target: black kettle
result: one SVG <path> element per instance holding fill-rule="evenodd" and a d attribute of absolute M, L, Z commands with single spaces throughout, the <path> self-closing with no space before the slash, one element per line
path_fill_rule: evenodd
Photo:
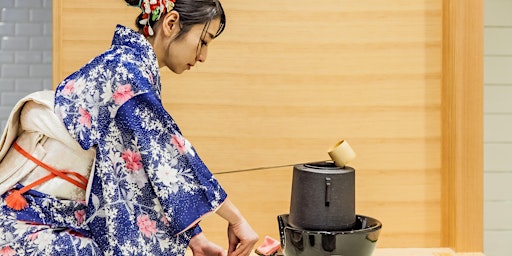
<path fill-rule="evenodd" d="M 355 206 L 355 170 L 351 167 L 346 166 L 342 167 L 336 166 L 334 162 L 328 161 L 318 162 L 294 165 L 293 174 L 291 200 L 289 218 L 289 224 L 294 227 L 307 230 L 328 231 L 339 231 L 352 229 L 356 221 Z"/>

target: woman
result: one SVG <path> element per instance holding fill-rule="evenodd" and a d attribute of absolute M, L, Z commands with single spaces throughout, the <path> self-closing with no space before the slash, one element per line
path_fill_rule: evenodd
<path fill-rule="evenodd" d="M 161 90 L 159 68 L 166 66 L 177 75 L 206 60 L 208 44 L 224 30 L 225 16 L 219 1 L 213 0 L 125 0 L 128 4 L 140 7 L 142 11 L 136 21 L 139 33 L 120 25 L 116 27 L 111 48 L 62 81 L 56 89 L 54 103 L 54 113 L 67 131 L 84 151 L 94 150 L 94 165 L 88 179 L 85 205 L 76 199 L 59 197 L 36 190 L 45 183 L 20 182 L 13 189 L 3 195 L 2 210 L 7 217 L 0 218 L 0 228 L 4 235 L 0 239 L 0 256 L 4 252 L 34 252 L 39 250 L 45 253 L 100 255 L 184 255 L 188 245 L 195 255 L 225 255 L 223 248 L 208 241 L 202 233 L 198 224 L 206 215 L 215 212 L 228 221 L 228 255 L 249 255 L 258 239 L 256 234 L 227 196 L 163 106 L 160 97 Z M 45 207 L 60 207 L 59 215 L 50 216 Z M 62 174 L 51 172 L 49 179 L 66 179 Z M 83 190 L 84 182 L 75 185 Z M 72 172 L 65 171 L 63 175 L 72 176 Z M 25 157 L 35 161 L 28 152 Z M 20 203 L 22 197 L 26 199 L 26 203 Z M 14 229 L 7 226 L 15 222 Z M 84 180 L 75 174 L 78 180 Z"/>

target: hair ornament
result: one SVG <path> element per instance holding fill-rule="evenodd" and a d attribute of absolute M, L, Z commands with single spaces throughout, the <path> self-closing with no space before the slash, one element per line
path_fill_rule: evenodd
<path fill-rule="evenodd" d="M 153 23 L 160 19 L 162 15 L 170 11 L 174 8 L 174 4 L 176 0 L 140 0 L 139 5 L 142 11 L 142 17 L 139 23 L 144 26 L 143 31 L 146 36 L 150 36 L 155 35 L 150 23 Z"/>

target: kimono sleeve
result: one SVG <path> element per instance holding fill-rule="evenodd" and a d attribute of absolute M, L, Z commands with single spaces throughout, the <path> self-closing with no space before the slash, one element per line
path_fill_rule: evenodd
<path fill-rule="evenodd" d="M 137 150 L 141 155 L 140 163 L 148 178 L 150 186 L 163 210 L 164 214 L 168 219 L 172 233 L 177 234 L 192 227 L 200 221 L 205 215 L 214 211 L 220 206 L 227 196 L 225 192 L 197 154 L 195 150 L 183 136 L 172 118 L 163 107 L 159 99 L 153 93 L 143 93 L 135 96 L 128 100 L 118 109 L 115 119 L 116 124 L 123 136 L 123 147 Z"/>

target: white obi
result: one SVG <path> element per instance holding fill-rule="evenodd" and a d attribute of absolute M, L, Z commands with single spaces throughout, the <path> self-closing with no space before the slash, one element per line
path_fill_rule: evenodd
<path fill-rule="evenodd" d="M 0 193 L 2 194 L 17 183 L 27 185 L 49 174 L 49 171 L 37 165 L 12 147 L 12 143 L 8 143 L 12 133 L 16 132 L 16 136 L 12 139 L 24 150 L 40 161 L 58 170 L 75 172 L 88 179 L 94 162 L 95 154 L 95 149 L 83 150 L 79 145 L 70 135 L 62 123 L 53 112 L 53 92 L 49 91 L 42 94 L 47 101 L 38 101 L 27 100 L 20 106 L 21 111 L 13 110 L 15 117 L 10 118 L 10 122 L 19 121 L 18 125 L 8 124 L 5 133 L 11 133 L 3 136 L 0 144 L 1 148 L 0 155 Z M 78 200 L 86 200 L 86 191 L 67 181 L 58 177 L 55 177 L 32 189 L 63 199 Z"/>

